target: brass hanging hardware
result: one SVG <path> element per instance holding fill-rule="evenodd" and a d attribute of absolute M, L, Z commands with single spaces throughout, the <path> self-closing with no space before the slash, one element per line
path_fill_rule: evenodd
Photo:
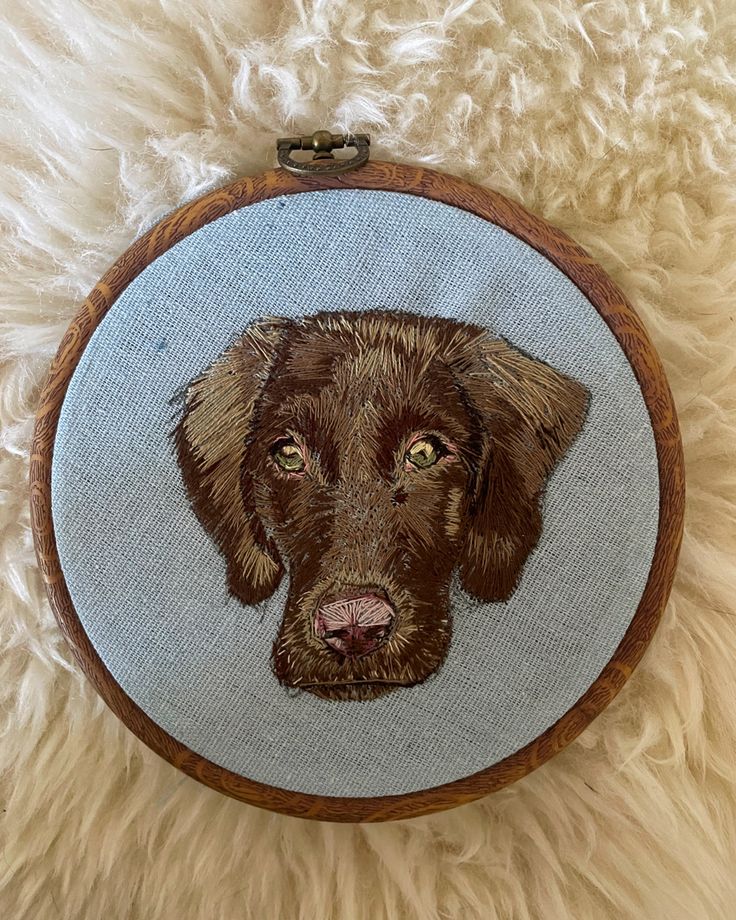
<path fill-rule="evenodd" d="M 347 172 L 364 165 L 369 159 L 370 136 L 366 134 L 334 134 L 325 130 L 319 130 L 307 136 L 281 138 L 277 140 L 277 154 L 279 164 L 288 171 L 300 176 L 337 174 Z M 339 159 L 334 156 L 333 151 L 347 147 L 355 148 L 356 152 L 351 158 Z M 291 156 L 292 151 L 313 151 L 314 155 L 312 159 L 307 161 L 298 161 Z"/>

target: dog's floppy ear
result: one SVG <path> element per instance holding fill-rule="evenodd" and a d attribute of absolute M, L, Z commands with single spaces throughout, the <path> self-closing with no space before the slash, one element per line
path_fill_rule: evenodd
<path fill-rule="evenodd" d="M 278 585 L 283 574 L 282 564 L 255 511 L 250 478 L 241 466 L 256 403 L 274 363 L 280 342 L 289 322 L 275 319 L 256 323 L 189 386 L 186 393 L 184 414 L 175 432 L 175 440 L 184 481 L 193 509 L 227 561 L 228 589 L 245 604 L 256 603 L 271 595 Z"/>
<path fill-rule="evenodd" d="M 513 592 L 527 557 L 538 541 L 542 528 L 540 502 L 547 479 L 582 427 L 588 404 L 588 391 L 579 383 L 541 361 L 529 357 L 502 340 L 482 333 L 464 348 L 459 364 L 459 381 L 481 420 L 483 448 L 460 567 L 461 581 L 468 592 L 482 600 L 504 600 Z"/>

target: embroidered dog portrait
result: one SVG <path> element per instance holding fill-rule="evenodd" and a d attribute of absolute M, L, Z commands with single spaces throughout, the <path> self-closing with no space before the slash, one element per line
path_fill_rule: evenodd
<path fill-rule="evenodd" d="M 581 384 L 471 324 L 404 313 L 374 311 L 322 313 L 299 320 L 271 319 L 256 322 L 188 388 L 175 439 L 185 486 L 197 517 L 226 560 L 228 591 L 247 606 L 268 598 L 287 574 L 290 588 L 272 656 L 273 670 L 283 686 L 304 689 L 326 699 L 371 700 L 393 689 L 422 683 L 442 665 L 451 639 L 450 585 L 455 572 L 464 591 L 480 601 L 502 601 L 512 595 L 525 563 L 542 532 L 542 497 L 547 479 L 583 425 L 589 395 Z"/>

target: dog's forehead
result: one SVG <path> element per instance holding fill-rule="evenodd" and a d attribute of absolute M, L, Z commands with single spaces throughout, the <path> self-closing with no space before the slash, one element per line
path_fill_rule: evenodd
<path fill-rule="evenodd" d="M 351 383 L 357 378 L 367 383 L 376 378 L 390 379 L 405 375 L 410 369 L 414 374 L 420 373 L 446 349 L 444 330 L 428 321 L 422 323 L 406 322 L 385 315 L 367 314 L 361 317 L 332 316 L 304 322 L 293 329 L 287 337 L 280 364 L 283 371 L 295 376 L 305 385 L 315 378 L 322 383 L 329 379 L 334 382 L 346 376 Z"/>
<path fill-rule="evenodd" d="M 338 440 L 349 432 L 353 436 L 363 431 L 367 438 L 388 426 L 394 431 L 405 428 L 443 428 L 466 414 L 455 380 L 446 362 L 448 347 L 446 328 L 427 321 L 406 322 L 369 315 L 348 320 L 342 316 L 301 324 L 288 335 L 263 396 L 268 416 L 273 423 L 331 432 Z"/>
<path fill-rule="evenodd" d="M 292 344 L 274 374 L 280 397 L 289 403 L 309 404 L 322 415 L 342 415 L 347 411 L 358 411 L 367 405 L 383 406 L 386 410 L 418 399 L 429 403 L 434 395 L 446 390 L 450 376 L 442 361 L 442 344 L 434 336 L 410 337 L 393 328 L 382 329 L 383 335 L 365 335 L 359 327 L 350 334 L 337 335 L 333 329 L 324 334 L 306 335 Z"/>

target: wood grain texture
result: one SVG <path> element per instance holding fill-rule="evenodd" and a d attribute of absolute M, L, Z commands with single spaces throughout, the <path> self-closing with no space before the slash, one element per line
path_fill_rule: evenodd
<path fill-rule="evenodd" d="M 661 363 L 635 311 L 600 267 L 565 234 L 503 196 L 460 180 L 425 168 L 374 161 L 355 171 L 330 178 L 296 177 L 280 169 L 239 180 L 177 210 L 136 241 L 104 275 L 79 310 L 62 341 L 43 390 L 37 414 L 30 469 L 31 516 L 37 557 L 52 608 L 77 661 L 111 709 L 142 741 L 181 770 L 209 786 L 248 803 L 294 816 L 337 821 L 380 821 L 418 816 L 473 801 L 524 776 L 568 745 L 615 697 L 641 658 L 657 626 L 672 586 L 682 534 L 684 507 L 684 468 L 677 416 Z M 288 791 L 261 784 L 217 766 L 180 744 L 147 716 L 116 683 L 92 646 L 77 616 L 65 582 L 57 550 L 51 511 L 51 472 L 53 448 L 61 408 L 70 379 L 95 328 L 127 285 L 158 256 L 199 228 L 239 208 L 281 195 L 340 188 L 383 190 L 421 196 L 465 210 L 502 227 L 533 247 L 563 271 L 591 301 L 619 342 L 632 367 L 648 408 L 655 437 L 660 480 L 660 513 L 658 534 L 651 570 L 641 601 L 626 633 L 607 666 L 578 702 L 544 733 L 511 756 L 462 780 L 409 794 L 370 798 L 323 797 Z"/>

